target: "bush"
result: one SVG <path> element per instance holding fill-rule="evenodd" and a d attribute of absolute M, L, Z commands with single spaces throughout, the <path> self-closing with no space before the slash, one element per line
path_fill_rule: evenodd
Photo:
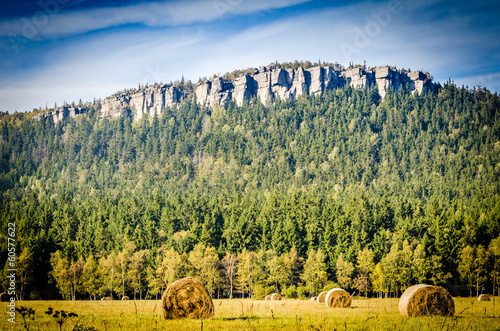
<path fill-rule="evenodd" d="M 256 300 L 262 300 L 264 299 L 266 295 L 271 294 L 274 292 L 274 288 L 260 285 L 254 285 L 253 290 L 253 296 L 252 298 Z"/>
<path fill-rule="evenodd" d="M 295 285 L 290 285 L 292 286 L 287 287 L 286 292 L 285 294 L 287 298 L 297 298 L 297 289 Z"/>
<path fill-rule="evenodd" d="M 341 287 L 338 283 L 334 282 L 330 282 L 332 281 L 329 282 L 328 281 L 322 289 L 321 292 L 326 291 L 328 291 L 335 288 L 341 288 Z"/>
<path fill-rule="evenodd" d="M 307 293 L 306 287 L 302 286 L 299 286 L 297 289 L 297 297 L 300 299 L 306 299 L 307 297 L 306 293 Z"/>

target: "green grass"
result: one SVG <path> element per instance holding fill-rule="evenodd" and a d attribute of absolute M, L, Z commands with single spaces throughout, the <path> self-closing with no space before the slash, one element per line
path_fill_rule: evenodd
<path fill-rule="evenodd" d="M 183 320 L 163 321 L 160 316 L 160 301 L 151 300 L 145 301 L 31 301 L 17 302 L 17 307 L 22 306 L 35 309 L 35 319 L 28 322 L 29 330 L 59 330 L 59 325 L 44 313 L 50 306 L 54 309 L 77 313 L 79 316 L 65 322 L 62 330 L 72 330 L 79 319 L 80 326 L 93 327 L 98 330 L 274 330 L 449 330 L 500 330 L 500 300 L 479 303 L 475 298 L 455 298 L 456 313 L 454 317 L 429 317 L 407 318 L 400 315 L 398 309 L 399 299 L 359 299 L 353 300 L 351 308 L 339 309 L 329 309 L 325 305 L 305 300 L 264 301 L 260 300 L 214 300 L 215 316 L 210 320 Z M 21 316 L 17 314 L 15 326 L 7 321 L 7 315 L 3 315 L 0 325 L 0 330 L 24 330 Z"/>

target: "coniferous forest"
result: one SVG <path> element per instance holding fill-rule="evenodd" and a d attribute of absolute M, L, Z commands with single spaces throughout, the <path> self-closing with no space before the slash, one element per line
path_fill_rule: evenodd
<path fill-rule="evenodd" d="M 403 90 L 390 92 L 381 101 L 376 88 L 360 90 L 347 87 L 286 102 L 278 100 L 268 109 L 255 99 L 239 107 L 232 102 L 221 108 L 205 109 L 190 98 L 156 116 L 141 119 L 101 117 L 99 102 L 82 105 L 88 112 L 54 124 L 50 116 L 36 121 L 31 114 L 16 113 L 0 118 L 0 262 L 5 271 L 9 269 L 7 245 L 8 223 L 16 223 L 17 299 L 94 299 L 104 296 L 146 298 L 157 298 L 170 282 L 187 275 L 199 277 L 213 297 L 260 297 L 274 290 L 290 297 L 307 297 L 335 285 L 366 296 L 396 296 L 413 283 L 443 284 L 454 295 L 473 295 L 500 292 L 500 97 L 483 89 L 462 89 L 449 82 L 427 95 L 414 95 Z M 4 271 L 0 280 L 4 291 L 9 285 Z"/>

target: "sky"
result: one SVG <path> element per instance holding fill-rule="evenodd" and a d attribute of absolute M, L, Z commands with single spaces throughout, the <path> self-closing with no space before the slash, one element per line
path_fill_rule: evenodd
<path fill-rule="evenodd" d="M 366 62 L 368 66 L 393 65 L 402 68 L 427 71 L 433 75 L 435 81 L 445 83 L 450 79 L 458 85 L 487 87 L 491 92 L 500 92 L 500 4 L 498 0 L 455 1 L 446 0 L 332 1 L 310 0 L 173 0 L 160 1 L 73 0 L 19 0 L 0 3 L 0 111 L 20 112 L 67 103 L 102 99 L 120 90 L 159 82 L 168 83 L 183 78 L 197 82 L 199 78 L 272 63 L 299 60 L 337 62 L 345 66 Z"/>

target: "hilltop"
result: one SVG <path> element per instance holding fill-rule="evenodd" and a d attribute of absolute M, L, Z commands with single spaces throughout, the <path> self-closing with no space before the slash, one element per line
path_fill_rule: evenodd
<path fill-rule="evenodd" d="M 54 298 L 69 287 L 50 277 L 55 269 L 62 274 L 85 263 L 107 271 L 118 255 L 142 258 L 134 287 L 124 279 L 122 294 L 140 290 L 153 296 L 160 291 L 164 256 L 181 261 L 174 277 L 208 275 L 199 270 L 199 256 L 205 256 L 214 265 L 210 288 L 227 296 L 222 259 L 227 254 L 252 259 L 254 295 L 272 289 L 281 290 L 284 283 L 272 282 L 271 266 L 294 255 L 297 274 L 305 274 L 306 262 L 315 253 L 323 271 L 321 284 L 343 282 L 354 289 L 361 273 L 353 270 L 347 278 L 339 274 L 339 266 L 351 263 L 352 271 L 368 249 L 377 268 L 378 283 L 365 290 L 370 294 L 397 292 L 415 281 L 445 284 L 456 295 L 498 289 L 498 245 L 500 238 L 500 97 L 486 90 L 460 88 L 451 83 L 433 84 L 428 73 L 397 70 L 390 67 L 342 69 L 324 63 L 320 66 L 270 67 L 240 71 L 198 82 L 174 82 L 164 89 L 182 91 L 183 97 L 159 110 L 151 103 L 139 113 L 138 104 L 163 90 L 162 84 L 124 91 L 99 102 L 63 106 L 63 114 L 56 111 L 1 116 L 0 123 L 0 219 L 4 228 L 15 222 L 21 270 L 32 272 L 24 278 L 24 295 L 31 298 Z M 100 284 L 99 294 L 117 291 L 102 284 L 112 284 L 108 274 L 95 272 L 87 284 Z M 7 262 L 6 237 L 0 235 L 0 262 Z M 285 280 L 306 293 L 303 276 Z M 91 293 L 78 284 L 71 296 L 82 297 Z M 130 100 L 108 111 L 106 104 L 119 99 Z M 297 93 L 301 76 L 305 81 L 301 95 Z M 238 91 L 248 91 L 247 96 L 240 100 Z M 389 84 L 381 91 L 382 80 Z M 420 261 L 418 266 L 407 261 Z"/>
<path fill-rule="evenodd" d="M 313 65 L 309 62 L 275 64 L 227 73 L 221 77 L 215 76 L 210 79 L 202 79 L 196 84 L 184 81 L 170 84 L 157 84 L 119 92 L 102 100 L 101 104 L 101 115 L 111 117 L 132 116 L 136 121 L 146 114 L 152 117 L 160 114 L 163 109 L 177 104 L 191 97 L 195 97 L 198 104 L 209 108 L 222 107 L 233 100 L 238 107 L 253 100 L 259 100 L 264 106 L 268 106 L 278 99 L 283 101 L 291 100 L 304 95 L 316 95 L 349 85 L 355 88 L 366 88 L 377 86 L 379 95 L 383 99 L 389 89 L 399 90 L 406 89 L 413 93 L 427 93 L 436 89 L 436 85 L 432 81 L 432 77 L 429 73 L 421 71 L 410 71 L 392 66 L 385 66 L 370 68 L 361 65 L 352 66 L 347 69 L 338 64 L 317 63 Z M 73 117 L 85 111 L 86 107 L 66 105 L 36 116 L 36 120 L 46 116 L 52 116 L 54 124 L 67 117 Z"/>

